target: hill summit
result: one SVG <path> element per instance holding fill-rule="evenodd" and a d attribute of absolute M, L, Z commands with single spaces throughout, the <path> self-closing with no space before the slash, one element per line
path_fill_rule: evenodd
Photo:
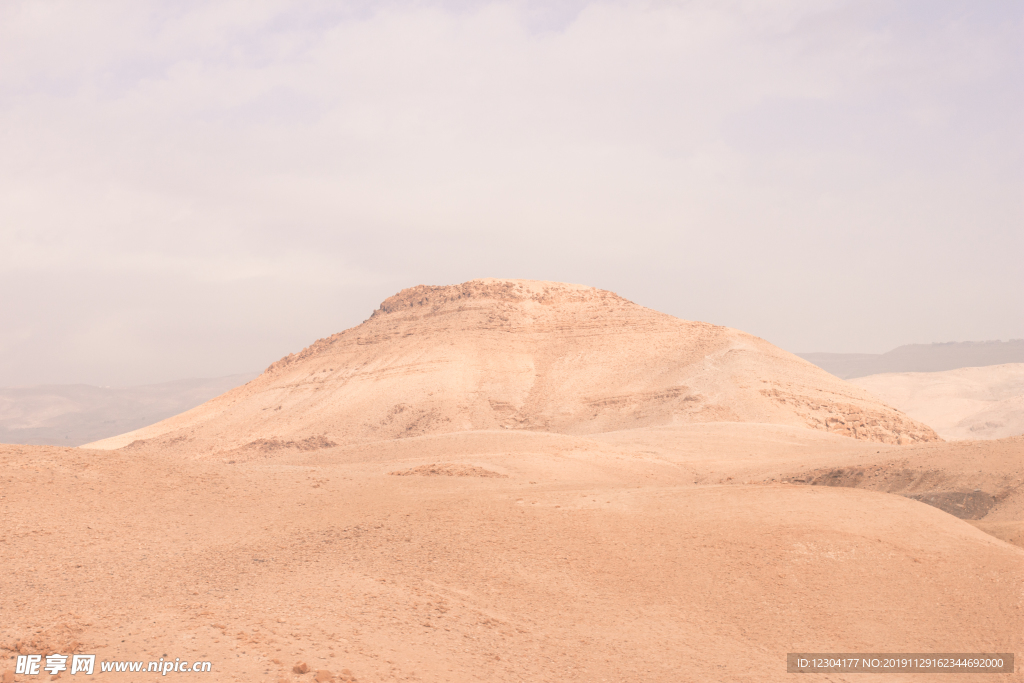
<path fill-rule="evenodd" d="M 159 447 L 200 457 L 228 453 L 243 459 L 265 456 L 281 450 L 313 450 L 337 445 L 473 430 L 533 430 L 577 435 L 693 422 L 757 422 L 800 426 L 872 441 L 899 443 L 936 440 L 935 433 L 860 389 L 757 337 L 730 328 L 680 319 L 642 307 L 608 291 L 577 285 L 535 281 L 482 279 L 451 286 L 416 286 L 387 298 L 365 323 L 321 340 L 271 365 L 260 377 L 183 414 L 139 430 L 88 445 L 92 448 Z"/>

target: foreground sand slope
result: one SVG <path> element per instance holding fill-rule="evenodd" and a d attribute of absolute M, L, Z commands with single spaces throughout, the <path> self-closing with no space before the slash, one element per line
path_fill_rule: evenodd
<path fill-rule="evenodd" d="M 1024 434 L 1024 362 L 991 366 L 964 368 L 941 372 L 880 374 L 849 380 L 915 419 L 928 424 L 945 440 L 995 439 Z"/>
<path fill-rule="evenodd" d="M 0 654 L 77 650 L 105 658 L 213 660 L 217 680 L 312 681 L 313 675 L 290 672 L 297 662 L 365 681 L 784 681 L 786 651 L 1024 652 L 1024 552 L 931 505 L 899 495 L 851 487 L 814 485 L 814 473 L 863 468 L 862 480 L 892 478 L 928 465 L 955 488 L 974 487 L 1009 501 L 1021 486 L 1020 441 L 892 447 L 789 426 L 721 423 L 632 430 L 585 436 L 502 430 L 435 435 L 310 451 L 283 451 L 275 458 L 229 464 L 219 459 L 192 461 L 155 452 L 0 446 L 0 542 L 5 570 L 0 573 Z M 809 681 L 854 681 L 858 676 L 806 676 Z M 921 680 L 910 674 L 885 680 Z M 991 674 L 956 680 L 992 680 Z"/>
<path fill-rule="evenodd" d="M 364 441 L 484 429 L 534 430 L 570 434 L 589 434 L 636 427 L 721 421 L 771 423 L 814 428 L 878 442 L 907 443 L 937 439 L 933 431 L 878 401 L 873 396 L 760 339 L 733 329 L 681 320 L 637 305 L 609 292 L 576 285 L 532 281 L 478 280 L 455 286 L 410 288 L 385 301 L 369 320 L 275 363 L 259 378 L 187 413 L 132 433 L 88 445 L 95 448 L 120 448 L 139 441 L 195 457 L 230 452 L 235 459 L 247 459 L 285 450 L 308 450 Z"/>

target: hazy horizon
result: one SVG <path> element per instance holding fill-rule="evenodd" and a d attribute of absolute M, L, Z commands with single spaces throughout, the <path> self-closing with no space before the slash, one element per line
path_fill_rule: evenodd
<path fill-rule="evenodd" d="M 962 346 L 982 344 L 1009 344 L 1015 342 L 1024 342 L 1023 338 L 1008 340 L 979 340 L 936 342 L 925 344 L 905 344 L 882 353 L 836 353 L 825 351 L 789 351 L 837 376 L 846 379 L 845 375 L 833 369 L 843 367 L 846 362 L 862 360 L 866 357 L 875 358 L 883 358 L 894 351 L 917 350 L 951 345 Z M 269 365 L 284 357 L 267 360 L 263 367 L 251 369 L 245 372 L 223 374 L 205 377 L 195 376 L 176 377 L 149 383 L 122 385 L 100 385 L 81 382 L 73 383 L 49 383 L 30 385 L 20 385 L 0 386 L 2 390 L 43 389 L 49 387 L 62 388 L 78 386 L 112 390 L 135 389 L 148 389 L 161 386 L 193 381 L 220 380 L 240 377 L 239 384 L 263 373 Z M 988 361 L 977 363 L 953 363 L 948 367 L 981 367 L 1006 363 L 1024 362 L 1015 358 L 1011 360 Z M 936 370 L 917 370 L 908 368 L 896 370 L 892 372 L 933 372 Z M 306 345 L 288 352 L 297 353 L 318 340 L 311 340 Z M 856 377 L 890 371 L 878 370 L 871 372 L 857 374 Z M 910 356 L 912 361 L 920 357 L 920 354 Z M 819 360 L 815 357 L 834 357 Z"/>
<path fill-rule="evenodd" d="M 269 3 L 177 2 L 7 3 L 0 7 L 0 219 L 0 387 L 77 383 L 118 387 L 249 372 L 366 319 L 382 300 L 409 286 L 501 277 L 563 281 L 597 286 L 669 315 L 739 328 L 793 352 L 882 353 L 910 343 L 1024 338 L 1022 151 L 1024 5 L 1008 2 L 681 3 L 570 2 L 553 9 L 540 2 Z"/>

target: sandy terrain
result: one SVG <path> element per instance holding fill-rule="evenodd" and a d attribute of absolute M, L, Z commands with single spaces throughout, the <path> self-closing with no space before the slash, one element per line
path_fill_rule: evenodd
<path fill-rule="evenodd" d="M 1024 551 L 934 506 L 884 490 L 899 488 L 912 495 L 979 489 L 996 502 L 979 521 L 1020 527 L 1022 440 L 891 447 L 790 426 L 721 423 L 576 436 L 503 430 L 438 435 L 305 452 L 230 464 L 217 459 L 189 460 L 159 452 L 3 447 L 2 541 L 5 570 L 0 577 L 0 656 L 72 648 L 104 658 L 212 660 L 219 680 L 313 680 L 291 670 L 298 663 L 367 681 L 629 681 L 784 680 L 786 651 L 1021 652 L 1024 633 Z M 853 681 L 858 675 L 811 676 L 807 680 Z M 911 674 L 886 680 L 921 680 Z"/>
<path fill-rule="evenodd" d="M 1024 439 L 947 443 L 869 394 L 736 330 L 676 320 L 592 289 L 486 281 L 456 288 L 409 290 L 389 300 L 370 321 L 277 363 L 257 380 L 184 415 L 95 449 L 0 445 L 0 614 L 0 662 L 23 653 L 94 652 L 100 660 L 210 660 L 216 674 L 174 674 L 191 680 L 288 681 L 785 681 L 786 652 L 1024 652 L 1024 552 L 1021 542 Z M 1024 680 L 1017 675 L 958 675 L 957 680 Z M 855 681 L 856 675 L 804 675 L 807 681 Z M 883 677 L 888 681 L 923 680 L 908 673 Z M 106 674 L 101 680 L 133 680 L 129 674 Z"/>
<path fill-rule="evenodd" d="M 932 427 L 944 440 L 995 439 L 1024 434 L 1024 362 L 983 367 L 972 367 L 942 372 L 880 374 L 850 380 L 911 417 Z"/>

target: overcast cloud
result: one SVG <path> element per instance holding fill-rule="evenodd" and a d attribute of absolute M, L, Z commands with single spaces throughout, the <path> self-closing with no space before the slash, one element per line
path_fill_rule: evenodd
<path fill-rule="evenodd" d="M 882 352 L 904 343 L 1024 337 L 1024 166 L 1022 162 L 1024 4 L 1017 2 L 870 1 L 473 3 L 469 2 L 9 2 L 0 12 L 0 386 L 77 382 L 124 385 L 249 371 L 364 320 L 382 299 L 410 285 L 455 283 L 479 277 L 547 279 L 595 285 L 672 315 L 741 328 L 791 351 Z"/>

